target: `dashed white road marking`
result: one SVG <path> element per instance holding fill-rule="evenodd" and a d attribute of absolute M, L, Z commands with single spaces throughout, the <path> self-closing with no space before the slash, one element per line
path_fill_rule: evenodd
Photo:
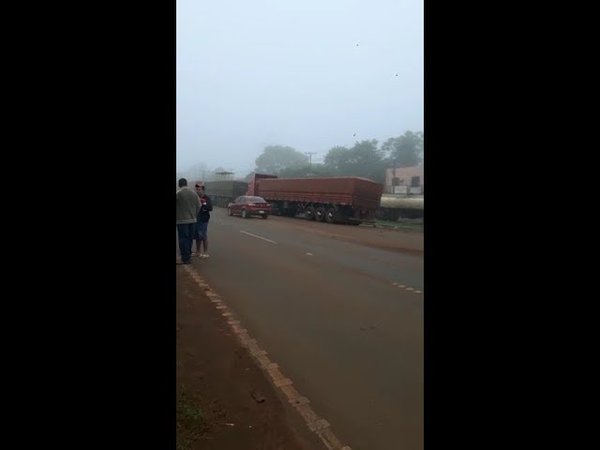
<path fill-rule="evenodd" d="M 271 243 L 276 244 L 278 243 L 274 241 L 257 235 L 241 230 L 240 232 L 250 236 L 258 238 Z"/>
<path fill-rule="evenodd" d="M 204 291 L 222 315 L 226 316 L 226 320 L 230 327 L 242 344 L 256 360 L 263 371 L 269 375 L 270 380 L 276 388 L 281 390 L 290 403 L 304 419 L 309 429 L 319 437 L 328 450 L 352 450 L 350 446 L 343 445 L 335 435 L 331 429 L 329 422 L 316 414 L 310 405 L 310 401 L 296 390 L 293 385 L 293 381 L 282 373 L 279 365 L 268 358 L 266 351 L 260 348 L 256 340 L 250 337 L 246 329 L 242 328 L 239 320 L 235 319 L 234 315 L 220 298 L 196 272 L 189 266 L 184 266 L 185 270 Z"/>
<path fill-rule="evenodd" d="M 309 252 L 306 252 L 306 255 L 311 256 L 313 256 L 313 254 Z"/>
<path fill-rule="evenodd" d="M 418 294 L 420 294 L 423 292 L 420 290 L 418 290 L 412 287 L 407 286 L 402 284 L 398 284 L 397 282 L 393 282 L 392 285 L 405 290 L 411 292 Z"/>

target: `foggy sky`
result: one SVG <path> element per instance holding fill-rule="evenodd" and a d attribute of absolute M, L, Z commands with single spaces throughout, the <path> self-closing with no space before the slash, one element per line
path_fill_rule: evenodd
<path fill-rule="evenodd" d="M 331 147 L 338 145 L 349 147 L 364 139 L 384 140 L 402 135 L 406 130 L 423 131 L 423 0 L 177 0 L 177 171 L 184 171 L 194 164 L 203 163 L 211 170 L 219 166 L 235 172 L 236 177 L 242 177 L 255 168 L 254 162 L 268 144 L 290 146 L 301 152 L 317 152 L 312 157 L 313 162 L 320 162 Z"/>

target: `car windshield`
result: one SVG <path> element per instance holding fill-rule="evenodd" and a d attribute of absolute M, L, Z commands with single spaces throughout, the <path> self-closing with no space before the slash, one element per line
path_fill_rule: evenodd
<path fill-rule="evenodd" d="M 246 197 L 246 200 L 244 200 L 248 203 L 265 203 L 265 200 L 261 197 L 252 196 L 250 197 Z"/>

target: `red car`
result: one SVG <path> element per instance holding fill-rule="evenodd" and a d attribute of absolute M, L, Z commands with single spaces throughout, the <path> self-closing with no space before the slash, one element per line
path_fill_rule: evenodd
<path fill-rule="evenodd" d="M 242 218 L 248 218 L 251 216 L 259 216 L 265 219 L 271 214 L 271 205 L 265 201 L 262 197 L 254 196 L 240 196 L 232 202 L 228 204 L 228 212 L 230 216 L 237 215 L 241 215 Z"/>

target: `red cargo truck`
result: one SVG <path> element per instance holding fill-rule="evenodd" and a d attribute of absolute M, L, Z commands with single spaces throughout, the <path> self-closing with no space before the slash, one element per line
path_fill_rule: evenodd
<path fill-rule="evenodd" d="M 331 223 L 350 223 L 357 224 L 374 218 L 375 211 L 379 209 L 383 186 L 369 179 L 360 177 L 324 177 L 302 178 L 279 178 L 273 175 L 255 174 L 248 184 L 248 195 L 260 196 L 269 202 L 272 206 L 273 212 L 282 215 L 305 217 L 310 220 L 325 221 Z"/>

